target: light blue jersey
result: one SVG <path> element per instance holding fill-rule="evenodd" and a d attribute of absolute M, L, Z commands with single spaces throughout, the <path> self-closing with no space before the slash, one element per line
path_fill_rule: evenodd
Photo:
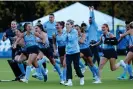
<path fill-rule="evenodd" d="M 48 38 L 52 39 L 53 33 L 54 35 L 57 30 L 56 29 L 56 22 L 50 23 L 52 22 L 48 21 L 46 22 L 45 22 L 43 26 L 44 28 L 47 32 L 48 36 Z"/>
<path fill-rule="evenodd" d="M 73 27 L 69 33 L 67 33 L 66 40 L 66 54 L 74 54 L 80 52 L 80 50 L 78 42 L 78 34 L 77 29 L 76 31 Z"/>
<path fill-rule="evenodd" d="M 90 16 L 92 19 L 92 25 L 91 23 L 88 27 L 87 25 L 86 32 L 88 34 L 88 38 L 86 39 L 88 39 L 88 43 L 92 42 L 91 41 L 91 40 L 98 41 L 98 33 L 97 35 L 98 31 L 98 27 L 95 21 L 94 11 L 90 11 Z"/>
<path fill-rule="evenodd" d="M 87 39 L 87 35 L 85 38 L 85 41 L 83 43 L 79 43 L 80 49 L 85 49 L 89 47 Z M 79 41 L 82 37 L 83 33 L 79 36 Z"/>
<path fill-rule="evenodd" d="M 66 33 L 67 32 L 63 31 L 62 34 L 58 34 L 58 32 L 54 35 L 56 35 L 56 43 L 58 47 L 66 46 Z"/>
<path fill-rule="evenodd" d="M 130 45 L 129 44 L 130 36 L 128 34 L 125 38 L 125 45 L 126 47 Z"/>
<path fill-rule="evenodd" d="M 24 32 L 24 37 L 25 47 L 27 48 L 31 46 L 37 45 L 36 39 L 36 35 L 35 37 L 34 32 L 31 31 L 29 35 L 27 35 L 27 32 Z"/>
<path fill-rule="evenodd" d="M 39 42 L 37 42 L 38 47 L 41 48 L 48 48 L 49 46 L 48 36 L 46 34 L 46 38 L 44 39 L 46 39 L 45 43 Z M 38 37 L 36 37 L 36 41 L 40 41 L 42 40 Z"/>
<path fill-rule="evenodd" d="M 105 38 L 106 37 L 107 38 L 109 38 L 112 33 L 108 32 L 105 36 L 105 37 L 104 36 L 102 33 L 102 48 L 105 49 L 111 49 L 115 47 L 113 45 L 105 44 L 104 45 Z"/>
<path fill-rule="evenodd" d="M 133 35 L 128 35 L 129 45 L 129 46 L 133 46 Z"/>

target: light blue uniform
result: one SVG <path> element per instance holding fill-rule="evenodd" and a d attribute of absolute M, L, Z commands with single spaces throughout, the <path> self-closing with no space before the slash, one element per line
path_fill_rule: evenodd
<path fill-rule="evenodd" d="M 133 35 L 128 35 L 128 38 L 129 46 L 133 46 Z"/>
<path fill-rule="evenodd" d="M 33 31 L 32 30 L 28 36 L 26 31 L 25 33 L 24 31 L 24 39 L 26 50 L 28 53 L 28 54 L 33 53 L 34 53 L 38 54 L 38 50 L 39 52 L 36 40 L 36 36 L 35 36 Z M 28 80 L 30 76 L 31 69 L 31 65 L 27 65 L 26 70 L 25 78 Z M 39 70 L 39 68 L 36 69 Z"/>
<path fill-rule="evenodd" d="M 98 33 L 97 35 L 98 31 L 98 27 L 95 21 L 95 19 L 94 12 L 92 11 L 90 11 L 90 16 L 92 19 L 92 25 L 91 23 L 88 27 L 87 25 L 86 32 L 88 35 L 87 34 L 88 38 L 86 39 L 88 39 L 88 43 L 92 42 L 91 41 L 91 40 L 98 41 Z"/>
<path fill-rule="evenodd" d="M 65 32 L 63 29 L 62 34 L 58 34 L 58 32 L 55 33 L 56 39 L 56 44 L 58 47 L 58 52 L 60 56 L 64 56 L 65 55 L 65 51 L 66 41 L 66 30 Z M 66 67 L 64 67 L 62 71 L 63 75 L 63 80 L 66 81 Z M 62 50 L 63 48 L 63 52 Z M 59 48 L 60 48 L 60 49 L 59 50 Z"/>
<path fill-rule="evenodd" d="M 36 38 L 34 34 L 35 33 L 31 31 L 29 35 L 28 36 L 26 32 L 24 32 L 24 38 L 25 46 L 26 48 L 37 45 Z"/>
<path fill-rule="evenodd" d="M 73 27 L 69 33 L 67 33 L 66 40 L 66 54 L 74 54 L 80 52 L 80 50 L 78 42 L 78 34 L 77 29 L 76 31 Z"/>
<path fill-rule="evenodd" d="M 80 49 L 85 49 L 89 47 L 88 44 L 87 37 L 86 35 L 84 43 L 79 43 Z M 79 35 L 79 40 L 80 40 L 83 34 L 83 32 L 80 37 Z"/>
<path fill-rule="evenodd" d="M 50 39 L 52 39 L 53 33 L 54 35 L 57 30 L 56 29 L 56 22 L 50 23 L 52 22 L 48 21 L 46 22 L 45 22 L 43 26 L 46 31 L 47 31 L 48 37 Z"/>
<path fill-rule="evenodd" d="M 102 48 L 105 49 L 114 49 L 114 46 L 113 45 L 105 44 L 104 43 L 105 38 L 104 35 L 102 33 Z M 106 36 L 106 38 L 109 38 L 112 33 L 108 32 L 105 36 Z"/>
<path fill-rule="evenodd" d="M 125 37 L 126 41 L 126 46 L 129 46 L 129 38 L 130 40 L 129 35 L 128 35 Z"/>
<path fill-rule="evenodd" d="M 55 33 L 56 37 L 56 43 L 58 47 L 66 46 L 66 31 L 62 31 L 62 34 L 60 36 L 57 31 L 56 35 Z"/>
<path fill-rule="evenodd" d="M 39 42 L 37 42 L 38 47 L 41 48 L 48 48 L 49 47 L 49 43 L 48 38 L 46 35 L 46 39 L 45 43 Z M 38 37 L 36 37 L 36 40 L 38 41 L 42 40 Z"/>

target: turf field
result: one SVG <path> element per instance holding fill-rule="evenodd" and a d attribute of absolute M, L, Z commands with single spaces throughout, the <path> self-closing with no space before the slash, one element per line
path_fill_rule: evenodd
<path fill-rule="evenodd" d="M 0 82 L 0 89 L 68 89 L 66 88 L 75 89 L 82 89 L 80 88 L 85 89 L 132 89 L 133 85 L 133 80 L 121 80 L 121 81 L 116 79 L 120 74 L 122 72 L 122 68 L 119 69 L 115 71 L 114 72 L 110 71 L 110 67 L 108 62 L 104 68 L 102 74 L 102 82 L 104 83 L 100 84 L 92 84 L 93 80 L 92 79 L 92 75 L 88 69 L 86 71 L 84 75 L 85 75 L 85 84 L 84 86 L 80 86 L 79 83 L 79 78 L 73 76 L 73 86 L 71 87 L 67 87 L 59 84 L 59 78 L 56 72 L 53 71 L 53 67 L 49 63 L 47 66 L 49 71 L 48 76 L 48 81 L 46 82 L 40 81 L 31 77 L 28 84 L 20 82 Z M 5 79 L 3 80 L 9 79 L 7 80 L 11 79 L 14 79 L 14 75 L 9 66 L 6 60 L 7 59 L 0 59 L 0 79 Z M 118 61 L 125 58 L 124 56 L 119 56 L 117 60 Z M 74 73 L 73 74 L 74 76 Z"/>

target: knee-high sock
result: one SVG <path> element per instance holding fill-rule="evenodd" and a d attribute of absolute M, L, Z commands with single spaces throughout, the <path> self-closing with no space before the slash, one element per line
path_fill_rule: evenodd
<path fill-rule="evenodd" d="M 57 64 L 57 62 L 54 66 L 54 67 L 58 73 L 60 77 L 61 82 L 63 80 L 63 76 L 61 72 L 60 68 Z"/>
<path fill-rule="evenodd" d="M 19 67 L 21 72 L 24 74 L 25 74 L 25 71 L 23 63 L 18 63 L 18 67 Z"/>
<path fill-rule="evenodd" d="M 66 81 L 66 68 L 63 68 L 63 80 Z"/>
<path fill-rule="evenodd" d="M 43 62 L 40 60 L 39 59 L 38 64 L 39 68 L 41 73 L 42 73 L 43 76 L 46 75 L 46 70 L 42 65 Z"/>
<path fill-rule="evenodd" d="M 36 69 L 37 76 L 38 74 L 40 76 L 42 74 L 41 71 L 41 67 L 39 65 Z"/>
<path fill-rule="evenodd" d="M 59 59 L 55 59 L 55 61 L 57 64 L 61 64 L 60 60 Z"/>
<path fill-rule="evenodd" d="M 30 76 L 31 70 L 31 66 L 27 66 L 26 69 L 26 73 L 25 77 L 28 81 Z"/>
<path fill-rule="evenodd" d="M 127 69 L 123 68 L 123 74 L 122 72 L 121 77 L 125 77 L 127 72 L 128 66 L 127 64 Z"/>
<path fill-rule="evenodd" d="M 130 63 L 128 66 L 127 64 L 127 69 L 130 76 L 133 76 L 132 71 L 132 67 Z"/>
<path fill-rule="evenodd" d="M 80 58 L 79 63 L 79 65 L 81 69 L 84 68 L 85 68 L 85 66 L 82 62 Z"/>
<path fill-rule="evenodd" d="M 95 74 L 99 79 L 99 72 L 98 68 L 94 65 L 93 64 L 92 69 L 95 73 Z"/>
<path fill-rule="evenodd" d="M 95 73 L 95 72 L 92 67 L 88 65 L 88 66 L 91 71 L 93 75 L 94 78 L 96 74 Z"/>

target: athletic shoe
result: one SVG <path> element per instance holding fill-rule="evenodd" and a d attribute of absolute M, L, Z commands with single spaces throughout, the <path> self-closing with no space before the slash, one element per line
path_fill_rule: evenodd
<path fill-rule="evenodd" d="M 36 77 L 38 75 L 36 71 L 35 73 L 32 74 L 32 77 Z"/>
<path fill-rule="evenodd" d="M 119 80 L 123 80 L 127 79 L 126 76 L 121 76 L 116 78 Z"/>
<path fill-rule="evenodd" d="M 47 74 L 45 75 L 44 76 L 44 82 L 46 82 L 48 77 L 47 78 Z"/>
<path fill-rule="evenodd" d="M 43 80 L 43 76 L 41 75 L 39 75 L 35 73 L 35 74 L 32 75 L 32 77 L 40 80 Z"/>
<path fill-rule="evenodd" d="M 83 77 L 81 78 L 80 79 L 80 85 L 84 85 L 84 77 Z"/>
<path fill-rule="evenodd" d="M 94 82 L 92 83 L 99 84 L 97 83 L 102 83 L 100 79 L 99 79 Z"/>
<path fill-rule="evenodd" d="M 72 86 L 73 85 L 72 82 L 69 82 L 65 83 L 65 86 Z"/>
<path fill-rule="evenodd" d="M 129 80 L 133 80 L 133 76 L 131 76 L 130 75 Z"/>
<path fill-rule="evenodd" d="M 60 84 L 63 85 L 66 83 L 63 81 L 61 81 Z"/>
<path fill-rule="evenodd" d="M 22 82 L 27 83 L 28 83 L 28 80 L 25 78 L 19 80 Z"/>

